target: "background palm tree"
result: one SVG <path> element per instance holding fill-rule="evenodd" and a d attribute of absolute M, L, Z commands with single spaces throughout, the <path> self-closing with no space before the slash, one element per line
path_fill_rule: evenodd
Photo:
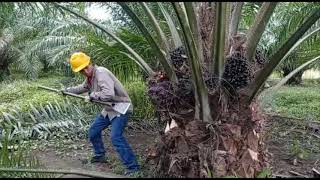
<path fill-rule="evenodd" d="M 310 15 L 317 4 L 300 2 L 299 3 L 288 2 L 282 3 L 278 6 L 278 10 L 274 13 L 267 28 L 266 33 L 268 33 L 268 36 L 264 36 L 261 43 L 268 54 L 272 54 L 280 44 L 283 44 L 286 39 L 297 29 L 298 25 L 303 21 L 306 16 Z M 285 76 L 304 63 L 319 55 L 318 51 L 316 50 L 319 45 L 319 31 L 316 31 L 311 37 L 307 39 L 302 43 L 294 50 L 284 59 L 280 63 L 276 70 L 280 72 L 284 76 Z M 309 66 L 299 72 L 288 81 L 289 84 L 300 84 L 303 72 L 311 66 Z M 306 34 L 307 34 L 319 28 L 320 26 L 319 21 L 314 24 Z M 284 15 L 288 13 L 291 14 L 290 16 Z"/>
<path fill-rule="evenodd" d="M 13 56 L 11 44 L 14 38 L 14 34 L 10 31 L 10 25 L 15 22 L 14 21 L 14 17 L 13 15 L 15 11 L 13 3 L 3 3 L 0 7 L 0 12 L 1 10 L 0 17 L 0 57 L 1 55 L 0 62 L 0 81 L 2 81 L 7 76 L 10 74 L 9 68 L 9 64 L 13 61 Z"/>
<path fill-rule="evenodd" d="M 65 58 L 69 55 L 70 51 L 80 47 L 81 45 L 85 45 L 84 41 L 85 37 L 78 32 L 72 30 L 76 29 L 75 26 L 79 27 L 83 26 L 81 31 L 85 32 L 88 27 L 80 23 L 75 24 L 68 16 L 58 11 L 55 11 L 50 8 L 50 4 L 42 3 L 1 3 L 0 7 L 1 9 L 1 38 L 0 40 L 2 57 L 1 60 L 1 77 L 3 79 L 9 75 L 9 69 L 19 71 L 23 71 L 30 78 L 36 78 L 42 70 L 47 71 L 51 69 L 61 69 L 65 63 Z M 77 8 L 81 10 L 84 4 L 79 3 L 70 4 L 66 3 L 64 4 L 70 8 Z M 84 14 L 83 10 L 79 12 Z"/>

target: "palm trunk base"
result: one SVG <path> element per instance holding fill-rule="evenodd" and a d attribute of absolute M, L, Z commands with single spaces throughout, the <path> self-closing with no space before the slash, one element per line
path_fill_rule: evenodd
<path fill-rule="evenodd" d="M 232 176 L 252 178 L 257 176 L 264 168 L 268 167 L 268 162 L 266 150 L 263 141 L 263 131 L 262 129 L 265 118 L 261 115 L 257 104 L 254 103 L 247 107 L 234 107 L 226 113 L 222 112 L 220 118 L 214 124 L 210 125 L 198 120 L 190 120 L 185 126 L 173 128 L 165 134 L 160 135 L 157 143 L 153 147 L 149 149 L 148 158 L 152 160 L 154 166 L 157 171 L 155 176 L 166 177 L 219 177 Z"/>

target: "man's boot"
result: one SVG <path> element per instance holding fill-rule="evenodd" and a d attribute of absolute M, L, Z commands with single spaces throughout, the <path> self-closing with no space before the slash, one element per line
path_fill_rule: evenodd
<path fill-rule="evenodd" d="M 92 163 L 108 163 L 108 161 L 106 157 L 104 156 L 95 156 L 89 161 Z"/>

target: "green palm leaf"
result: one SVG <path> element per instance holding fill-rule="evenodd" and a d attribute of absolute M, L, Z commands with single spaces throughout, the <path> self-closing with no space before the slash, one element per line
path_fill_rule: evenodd
<path fill-rule="evenodd" d="M 148 64 L 146 64 L 144 60 L 129 46 L 120 39 L 113 33 L 111 31 L 107 30 L 101 26 L 96 23 L 95 23 L 87 18 L 73 11 L 72 10 L 60 5 L 56 3 L 54 3 L 55 6 L 69 12 L 78 17 L 82 19 L 91 24 L 102 31 L 107 34 L 115 40 L 123 45 L 135 58 L 137 63 L 138 63 L 144 68 L 143 70 L 149 75 L 154 73 L 151 68 L 150 68 Z"/>
<path fill-rule="evenodd" d="M 154 51 L 154 52 L 158 57 L 164 69 L 164 70 L 172 81 L 177 82 L 177 78 L 173 69 L 171 65 L 167 59 L 166 56 L 155 41 L 154 39 L 148 31 L 141 21 L 137 16 L 131 9 L 129 9 L 131 8 L 124 3 L 120 2 L 118 3 L 132 19 L 137 25 L 140 30 L 146 38 L 149 43 L 152 47 Z"/>
<path fill-rule="evenodd" d="M 203 121 L 208 122 L 212 121 L 212 118 L 210 113 L 210 109 L 208 101 L 208 93 L 205 85 L 203 80 L 200 66 L 199 61 L 199 54 L 196 43 L 193 36 L 189 23 L 190 21 L 187 20 L 187 16 L 186 14 L 182 9 L 182 8 L 179 3 L 172 3 L 180 23 L 183 32 L 185 44 L 188 56 L 187 60 L 188 59 L 191 66 L 192 72 L 193 83 L 196 90 L 195 97 L 196 101 L 196 118 L 200 119 L 199 114 L 197 112 L 200 112 L 200 108 L 202 111 L 202 117 Z"/>

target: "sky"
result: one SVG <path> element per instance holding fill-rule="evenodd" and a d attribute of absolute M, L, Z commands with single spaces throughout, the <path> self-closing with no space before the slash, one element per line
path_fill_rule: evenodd
<path fill-rule="evenodd" d="M 112 18 L 110 11 L 105 10 L 107 9 L 102 8 L 95 4 L 94 4 L 87 9 L 88 13 L 90 19 L 103 20 L 107 20 Z"/>

